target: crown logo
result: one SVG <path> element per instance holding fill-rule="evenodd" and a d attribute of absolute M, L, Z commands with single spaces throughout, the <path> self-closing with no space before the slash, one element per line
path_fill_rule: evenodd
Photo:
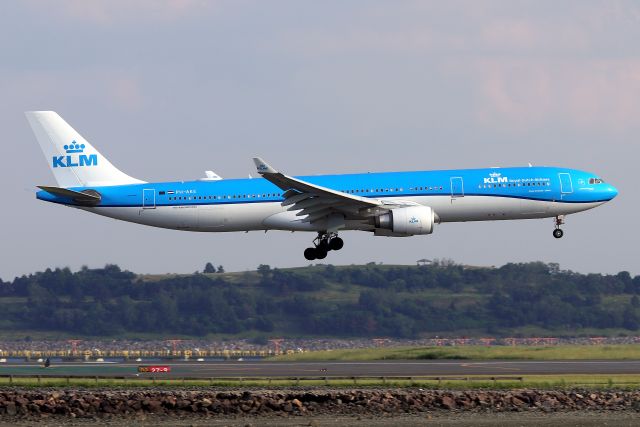
<path fill-rule="evenodd" d="M 66 153 L 80 153 L 84 152 L 85 144 L 79 144 L 74 140 L 69 144 L 64 146 L 63 148 L 65 149 Z"/>
<path fill-rule="evenodd" d="M 493 172 L 488 175 L 493 178 L 497 178 L 501 176 L 501 173 L 497 172 Z"/>

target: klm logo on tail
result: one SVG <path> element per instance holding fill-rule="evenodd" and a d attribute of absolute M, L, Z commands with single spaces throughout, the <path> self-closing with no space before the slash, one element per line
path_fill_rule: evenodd
<path fill-rule="evenodd" d="M 97 154 L 86 155 L 82 154 L 86 144 L 79 144 L 74 140 L 68 145 L 64 145 L 64 148 L 67 154 L 66 156 L 53 156 L 53 168 L 63 167 L 73 167 L 96 166 L 98 165 L 98 158 Z"/>

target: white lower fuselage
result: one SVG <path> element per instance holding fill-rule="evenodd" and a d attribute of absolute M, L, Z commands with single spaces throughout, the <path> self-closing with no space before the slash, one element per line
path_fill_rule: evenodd
<path fill-rule="evenodd" d="M 261 203 L 243 203 L 224 205 L 197 205 L 141 207 L 81 207 L 82 210 L 121 220 L 157 227 L 180 230 L 204 232 L 223 232 L 265 230 L 320 231 L 321 227 L 309 223 L 301 222 L 295 211 L 288 211 L 278 202 L 263 202 Z M 605 202 L 569 203 L 486 196 L 453 197 L 449 196 L 418 196 L 403 199 L 433 208 L 438 223 L 453 222 L 531 219 L 553 217 L 575 213 L 596 207 Z M 374 226 L 368 226 L 359 221 L 347 222 L 344 230 L 372 230 Z"/>

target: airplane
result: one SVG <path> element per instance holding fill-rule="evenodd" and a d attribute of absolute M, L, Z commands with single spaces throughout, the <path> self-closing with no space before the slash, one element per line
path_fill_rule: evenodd
<path fill-rule="evenodd" d="M 330 251 L 338 251 L 345 245 L 338 232 L 352 230 L 371 232 L 376 236 L 401 237 L 432 234 L 436 224 L 456 222 L 554 218 L 553 237 L 560 239 L 564 233 L 561 227 L 567 215 L 595 208 L 615 198 L 619 191 L 594 173 L 559 167 L 520 167 L 402 172 L 362 173 L 333 175 L 289 176 L 274 168 L 259 157 L 253 159 L 260 178 L 224 179 L 208 170 L 205 178 L 189 181 L 147 182 L 131 177 L 118 169 L 54 111 L 33 111 L 25 113 L 57 182 L 57 186 L 38 186 L 37 199 L 129 222 L 170 229 L 203 232 L 223 232 L 265 230 L 307 231 L 317 233 L 312 246 L 304 250 L 306 260 L 324 259 Z"/>

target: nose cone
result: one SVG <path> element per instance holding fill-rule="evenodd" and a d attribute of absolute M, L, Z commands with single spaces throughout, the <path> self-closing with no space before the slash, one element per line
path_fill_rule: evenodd
<path fill-rule="evenodd" d="M 605 194 L 605 196 L 608 200 L 612 200 L 614 198 L 618 195 L 618 190 L 612 185 L 608 184 L 606 189 L 604 190 Z"/>

